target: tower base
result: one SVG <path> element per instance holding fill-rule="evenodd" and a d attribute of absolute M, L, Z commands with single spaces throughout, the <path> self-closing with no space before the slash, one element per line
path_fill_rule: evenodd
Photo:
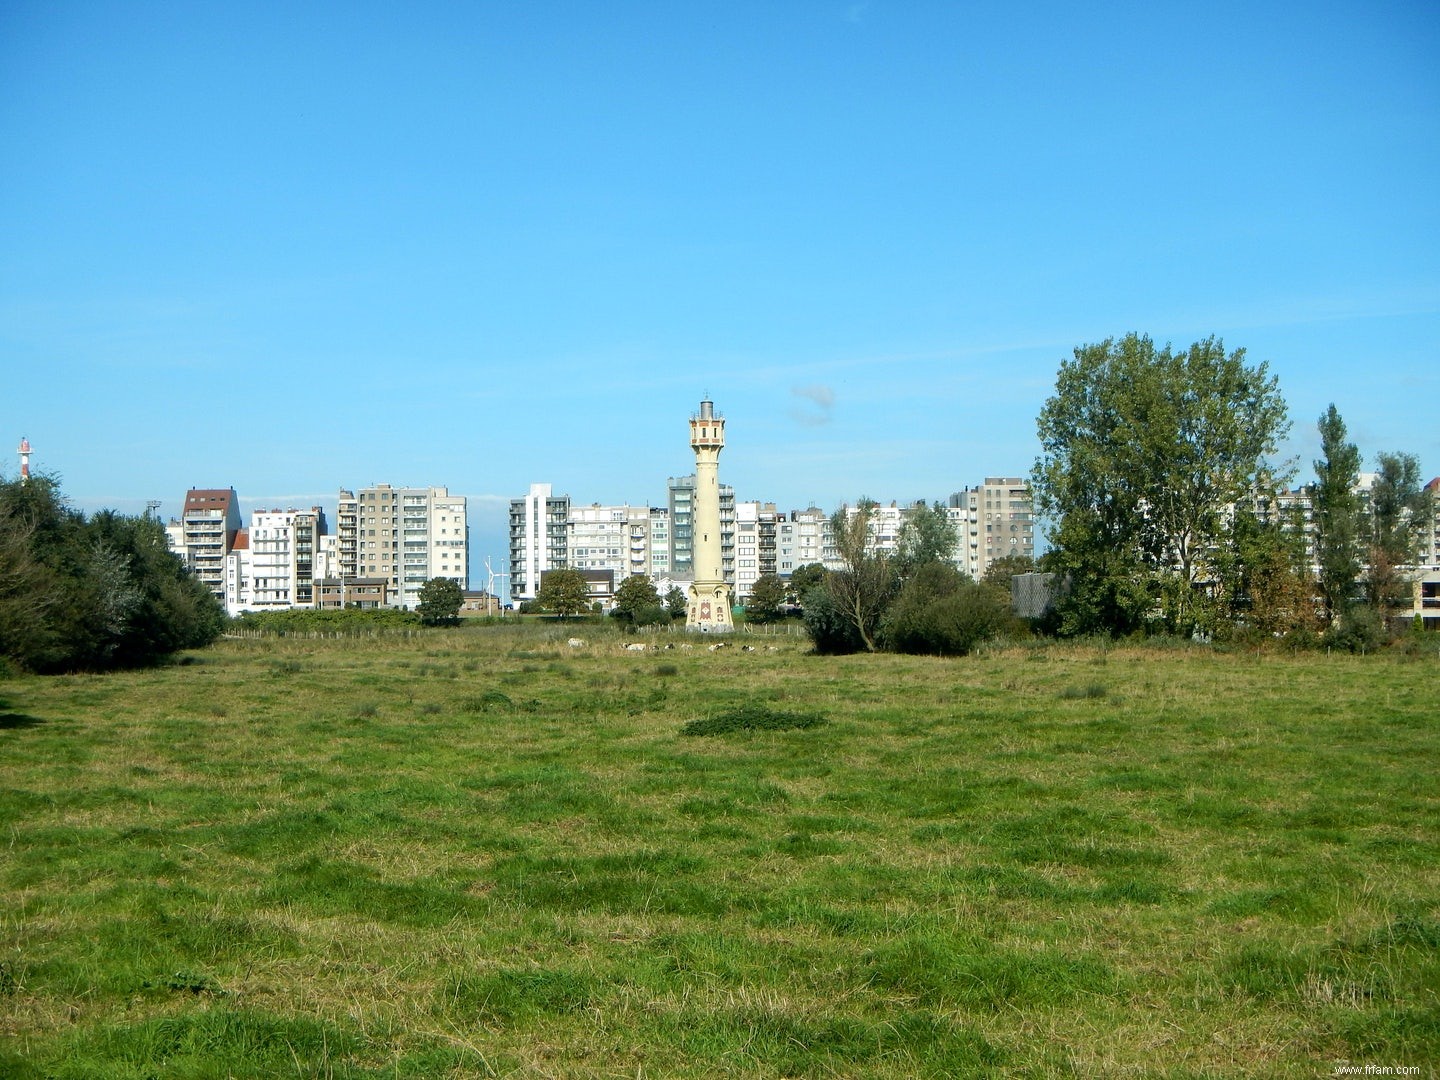
<path fill-rule="evenodd" d="M 725 582 L 695 582 L 689 587 L 686 626 L 686 631 L 708 633 L 728 633 L 734 630 L 732 612 L 731 587 Z"/>

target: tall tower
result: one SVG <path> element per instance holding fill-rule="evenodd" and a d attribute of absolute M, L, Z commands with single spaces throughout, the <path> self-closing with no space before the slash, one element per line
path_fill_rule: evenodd
<path fill-rule="evenodd" d="M 693 509 L 693 583 L 689 589 L 686 630 L 705 632 L 728 632 L 733 630 L 731 589 L 724 577 L 721 536 L 720 496 L 718 476 L 718 459 L 724 444 L 724 418 L 714 415 L 713 402 L 707 399 L 701 401 L 699 414 L 690 419 L 691 446 L 696 456 L 696 479 Z"/>
<path fill-rule="evenodd" d="M 22 485 L 28 482 L 30 474 L 30 457 L 32 450 L 27 438 L 23 436 L 17 451 L 20 457 L 21 464 L 20 481 Z"/>

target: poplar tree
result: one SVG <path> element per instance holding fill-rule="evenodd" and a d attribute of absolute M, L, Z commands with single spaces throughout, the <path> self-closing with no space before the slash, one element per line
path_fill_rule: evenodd
<path fill-rule="evenodd" d="M 1370 601 L 1383 616 L 1408 599 L 1409 584 L 1400 573 L 1400 568 L 1415 563 L 1423 528 L 1430 523 L 1433 512 L 1430 494 L 1421 483 L 1420 463 L 1414 455 L 1405 453 L 1380 453 L 1377 459 L 1377 476 L 1371 488 L 1369 512 L 1366 518 L 1367 590 Z"/>
<path fill-rule="evenodd" d="M 1354 599 L 1360 572 L 1360 497 L 1358 493 L 1360 455 L 1356 445 L 1347 441 L 1345 423 L 1333 403 L 1318 421 L 1322 457 L 1314 462 L 1317 481 L 1312 491 L 1318 582 L 1327 626 L 1332 627 L 1344 619 Z"/>

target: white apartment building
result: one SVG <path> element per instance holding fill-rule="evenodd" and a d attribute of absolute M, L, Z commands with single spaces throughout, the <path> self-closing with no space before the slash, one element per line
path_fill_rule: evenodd
<path fill-rule="evenodd" d="M 233 617 L 251 610 L 251 591 L 252 569 L 249 546 L 248 530 L 241 528 L 237 533 L 230 550 L 225 557 L 223 602 L 227 613 Z"/>
<path fill-rule="evenodd" d="M 315 607 L 314 582 L 318 579 L 316 553 L 326 529 L 324 510 L 318 506 L 306 510 L 286 509 L 258 510 L 253 513 L 250 527 L 239 531 L 225 562 L 225 606 L 231 615 L 246 611 L 280 610 Z"/>
<path fill-rule="evenodd" d="M 777 527 L 777 573 L 784 579 L 788 579 L 795 569 L 818 563 L 823 564 L 835 558 L 834 539 L 830 529 L 830 516 L 823 511 L 813 506 L 803 510 L 792 511 Z"/>
<path fill-rule="evenodd" d="M 669 580 L 671 573 L 671 523 L 668 508 L 662 507 L 650 507 L 649 512 L 650 576 L 656 583 Z"/>
<path fill-rule="evenodd" d="M 420 600 L 419 593 L 425 582 L 433 578 L 448 578 L 459 583 L 462 589 L 468 588 L 468 525 L 467 502 L 464 496 L 449 494 L 445 487 L 401 489 L 400 510 L 401 568 L 397 601 L 402 608 L 411 609 L 418 607 Z"/>
<path fill-rule="evenodd" d="M 568 566 L 568 526 L 570 510 L 570 496 L 555 496 L 549 483 L 533 483 L 525 497 L 511 500 L 509 513 L 510 593 L 512 601 L 534 600 L 538 592 L 541 576 L 546 571 Z"/>
<path fill-rule="evenodd" d="M 567 523 L 568 566 L 583 571 L 612 571 L 616 585 L 627 577 L 638 574 L 657 579 L 668 575 L 668 511 L 661 508 L 593 504 L 585 507 L 571 507 Z M 660 557 L 655 556 L 657 544 L 664 546 Z M 664 567 L 661 573 L 656 572 L 658 562 Z"/>
<path fill-rule="evenodd" d="M 743 601 L 749 596 L 760 573 L 760 521 L 763 504 L 755 501 L 740 501 L 735 502 L 734 561 L 735 571 L 733 580 L 734 596 L 737 602 Z M 772 513 L 774 504 L 769 504 Z"/>
<path fill-rule="evenodd" d="M 892 501 L 888 506 L 878 505 L 873 508 L 868 525 L 869 537 L 866 550 L 894 555 L 899 551 L 899 536 L 905 520 L 911 510 L 911 506 L 901 506 Z M 821 536 L 823 565 L 829 570 L 843 570 L 845 565 L 839 554 L 828 519 L 824 523 Z M 857 507 L 848 505 L 843 508 L 847 518 L 853 518 L 858 511 Z"/>

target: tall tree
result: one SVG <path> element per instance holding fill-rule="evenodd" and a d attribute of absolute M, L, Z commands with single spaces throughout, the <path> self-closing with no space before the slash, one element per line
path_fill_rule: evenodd
<path fill-rule="evenodd" d="M 1365 518 L 1368 561 L 1367 590 L 1371 602 L 1383 617 L 1408 600 L 1410 586 L 1401 573 L 1401 568 L 1415 563 L 1424 529 L 1432 521 L 1431 493 L 1422 485 L 1419 460 L 1413 455 L 1404 453 L 1380 453 L 1377 459 L 1377 474 L 1370 490 L 1369 511 Z"/>
<path fill-rule="evenodd" d="M 1314 462 L 1317 480 L 1312 492 L 1318 581 L 1326 625 L 1333 627 L 1344 618 L 1353 600 L 1360 573 L 1360 497 L 1358 492 L 1360 455 L 1356 445 L 1348 441 L 1345 423 L 1333 403 L 1318 420 L 1322 457 Z"/>
<path fill-rule="evenodd" d="M 667 593 L 665 599 L 665 606 L 672 619 L 680 619 L 686 617 L 688 601 L 684 592 L 676 586 L 672 586 Z"/>
<path fill-rule="evenodd" d="M 1156 347 L 1148 337 L 1133 334 L 1074 349 L 1074 357 L 1061 365 L 1054 394 L 1045 403 L 1037 423 L 1043 453 L 1032 471 L 1032 488 L 1038 513 L 1049 522 L 1060 565 L 1073 581 L 1065 626 L 1070 630 L 1124 632 L 1142 625 L 1156 608 L 1171 632 L 1187 632 L 1207 622 L 1206 589 L 1214 574 L 1209 554 L 1227 541 L 1230 508 L 1244 496 L 1288 429 L 1285 404 L 1266 365 L 1247 366 L 1243 348 L 1229 353 L 1212 337 L 1181 351 Z"/>
<path fill-rule="evenodd" d="M 902 579 L 908 579 L 921 567 L 934 561 L 952 565 L 959 540 L 959 533 L 955 523 L 948 514 L 944 505 L 937 501 L 930 506 L 920 502 L 907 514 L 900 530 L 897 569 Z"/>
<path fill-rule="evenodd" d="M 588 583 L 579 570 L 569 567 L 545 571 L 536 598 L 537 605 L 544 611 L 566 618 L 586 612 L 591 604 Z"/>
<path fill-rule="evenodd" d="M 824 584 L 837 614 L 853 631 L 865 650 L 874 652 L 879 624 L 897 586 L 897 573 L 891 555 L 875 546 L 872 539 L 872 524 L 877 506 L 874 500 L 862 497 L 853 510 L 843 506 L 830 518 L 837 554 L 844 568 L 825 575 Z"/>

